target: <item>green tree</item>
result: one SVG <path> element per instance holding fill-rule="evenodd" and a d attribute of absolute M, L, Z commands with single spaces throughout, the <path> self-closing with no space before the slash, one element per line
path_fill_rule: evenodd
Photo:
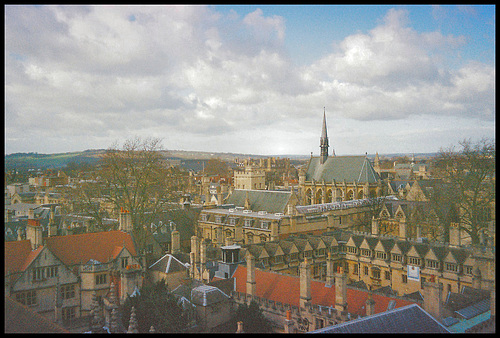
<path fill-rule="evenodd" d="M 272 325 L 270 321 L 264 317 L 263 312 L 255 301 L 251 301 L 249 305 L 245 304 L 239 304 L 236 313 L 234 320 L 234 332 L 236 331 L 237 325 L 236 323 L 240 321 L 243 322 L 243 328 L 246 333 L 272 333 Z"/>
<path fill-rule="evenodd" d="M 139 333 L 148 333 L 151 326 L 154 326 L 157 333 L 176 333 L 181 332 L 187 328 L 189 320 L 188 315 L 177 301 L 175 295 L 171 293 L 163 280 L 162 280 L 153 285 L 145 286 L 141 289 L 140 294 L 133 297 L 128 297 L 124 303 L 122 310 L 122 321 L 125 328 L 128 328 L 132 305 L 135 307 Z"/>

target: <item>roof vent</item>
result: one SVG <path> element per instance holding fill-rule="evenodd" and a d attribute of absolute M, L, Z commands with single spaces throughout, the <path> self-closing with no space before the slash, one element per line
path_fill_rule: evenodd
<path fill-rule="evenodd" d="M 252 213 L 252 210 L 243 210 L 243 213 L 247 214 Z"/>

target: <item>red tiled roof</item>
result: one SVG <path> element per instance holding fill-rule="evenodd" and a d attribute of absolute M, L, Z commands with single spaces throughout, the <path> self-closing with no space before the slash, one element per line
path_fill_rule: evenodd
<path fill-rule="evenodd" d="M 107 262 L 114 257 L 116 247 L 121 247 L 125 246 L 133 256 L 136 256 L 136 250 L 131 235 L 121 231 L 109 231 L 105 232 L 87 233 L 82 234 L 50 237 L 46 238 L 46 244 L 51 251 L 66 265 L 85 264 L 89 259 L 93 259 L 103 263 Z"/>
<path fill-rule="evenodd" d="M 13 241 L 5 242 L 4 249 L 5 258 L 4 256 L 5 268 L 4 273 L 7 274 L 7 272 L 12 273 L 20 271 L 24 263 L 31 252 L 31 244 L 29 240 L 24 240 L 20 241 Z"/>
<path fill-rule="evenodd" d="M 27 256 L 20 269 L 20 271 L 24 271 L 29 265 L 40 253 L 43 250 L 44 246 L 39 246 L 38 248 L 34 250 Z"/>
<path fill-rule="evenodd" d="M 256 285 L 256 296 L 277 302 L 285 303 L 299 307 L 300 289 L 300 278 L 297 276 L 284 275 L 267 271 L 263 271 L 256 269 L 255 273 Z M 311 280 L 311 304 L 316 305 L 328 306 L 335 307 L 335 285 L 327 287 L 325 282 Z M 365 303 L 369 295 L 368 291 L 364 291 L 347 288 L 347 294 L 348 312 L 353 314 L 366 315 Z M 389 303 L 392 299 L 396 303 L 395 308 L 397 308 L 415 303 L 411 301 L 375 294 L 372 295 L 375 302 L 375 313 L 380 313 L 386 311 Z M 246 285 L 247 271 L 246 266 L 239 265 L 236 270 L 233 276 L 236 280 L 236 291 L 246 293 Z"/>

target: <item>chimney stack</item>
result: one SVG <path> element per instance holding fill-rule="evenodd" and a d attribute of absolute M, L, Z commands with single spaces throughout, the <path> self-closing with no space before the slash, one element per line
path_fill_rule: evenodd
<path fill-rule="evenodd" d="M 248 252 L 246 256 L 247 268 L 247 276 L 246 289 L 246 293 L 252 297 L 256 295 L 256 290 L 255 269 L 255 258 Z"/>
<path fill-rule="evenodd" d="M 407 227 L 406 220 L 407 219 L 403 218 L 399 220 L 399 237 L 403 239 L 406 239 L 407 237 Z"/>
<path fill-rule="evenodd" d="M 375 235 L 379 235 L 379 226 L 378 219 L 376 219 L 373 215 L 371 224 L 372 234 Z"/>
<path fill-rule="evenodd" d="M 334 273 L 335 273 L 334 268 L 334 262 L 331 256 L 331 252 L 328 252 L 326 264 L 327 264 L 327 270 L 326 283 L 330 285 L 331 285 L 335 284 L 335 280 Z"/>
<path fill-rule="evenodd" d="M 347 309 L 347 277 L 344 273 L 342 267 L 338 267 L 338 271 L 335 277 L 335 308 L 340 312 L 345 312 Z"/>
<path fill-rule="evenodd" d="M 311 301 L 311 276 L 310 265 L 306 257 L 299 267 L 300 277 L 300 307 L 305 309 L 305 305 Z"/>
<path fill-rule="evenodd" d="M 286 312 L 286 318 L 284 328 L 284 332 L 287 333 L 295 333 L 294 330 L 294 322 L 291 317 L 291 312 L 292 311 L 288 310 Z"/>
<path fill-rule="evenodd" d="M 243 329 L 243 323 L 242 321 L 238 321 L 237 324 L 237 329 L 236 333 L 245 333 Z"/>
<path fill-rule="evenodd" d="M 171 233 L 171 243 L 172 247 L 171 250 L 172 254 L 175 254 L 180 252 L 180 234 L 174 225 L 174 228 L 172 232 Z"/>
<path fill-rule="evenodd" d="M 423 293 L 424 301 L 423 306 L 425 311 L 426 311 L 436 319 L 436 320 L 441 321 L 442 311 L 442 302 L 441 298 L 443 289 L 443 284 L 435 282 L 435 277 L 431 276 L 429 282 L 424 283 Z"/>
<path fill-rule="evenodd" d="M 368 298 L 366 301 L 366 315 L 369 316 L 374 315 L 375 313 L 375 301 L 373 300 L 373 296 L 371 290 L 369 292 Z"/>
<path fill-rule="evenodd" d="M 26 239 L 30 240 L 31 244 L 33 250 L 37 248 L 42 245 L 43 245 L 42 232 L 42 227 L 39 220 L 32 219 L 28 219 L 28 223 L 26 227 Z"/>

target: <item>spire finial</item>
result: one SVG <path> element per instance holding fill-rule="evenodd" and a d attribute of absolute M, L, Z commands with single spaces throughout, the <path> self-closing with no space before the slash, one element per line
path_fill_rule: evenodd
<path fill-rule="evenodd" d="M 328 149 L 329 145 L 327 133 L 326 118 L 326 109 L 324 106 L 324 114 L 322 127 L 322 131 L 320 141 L 320 151 L 321 149 L 320 156 L 321 164 L 322 164 L 327 160 L 328 156 Z"/>

